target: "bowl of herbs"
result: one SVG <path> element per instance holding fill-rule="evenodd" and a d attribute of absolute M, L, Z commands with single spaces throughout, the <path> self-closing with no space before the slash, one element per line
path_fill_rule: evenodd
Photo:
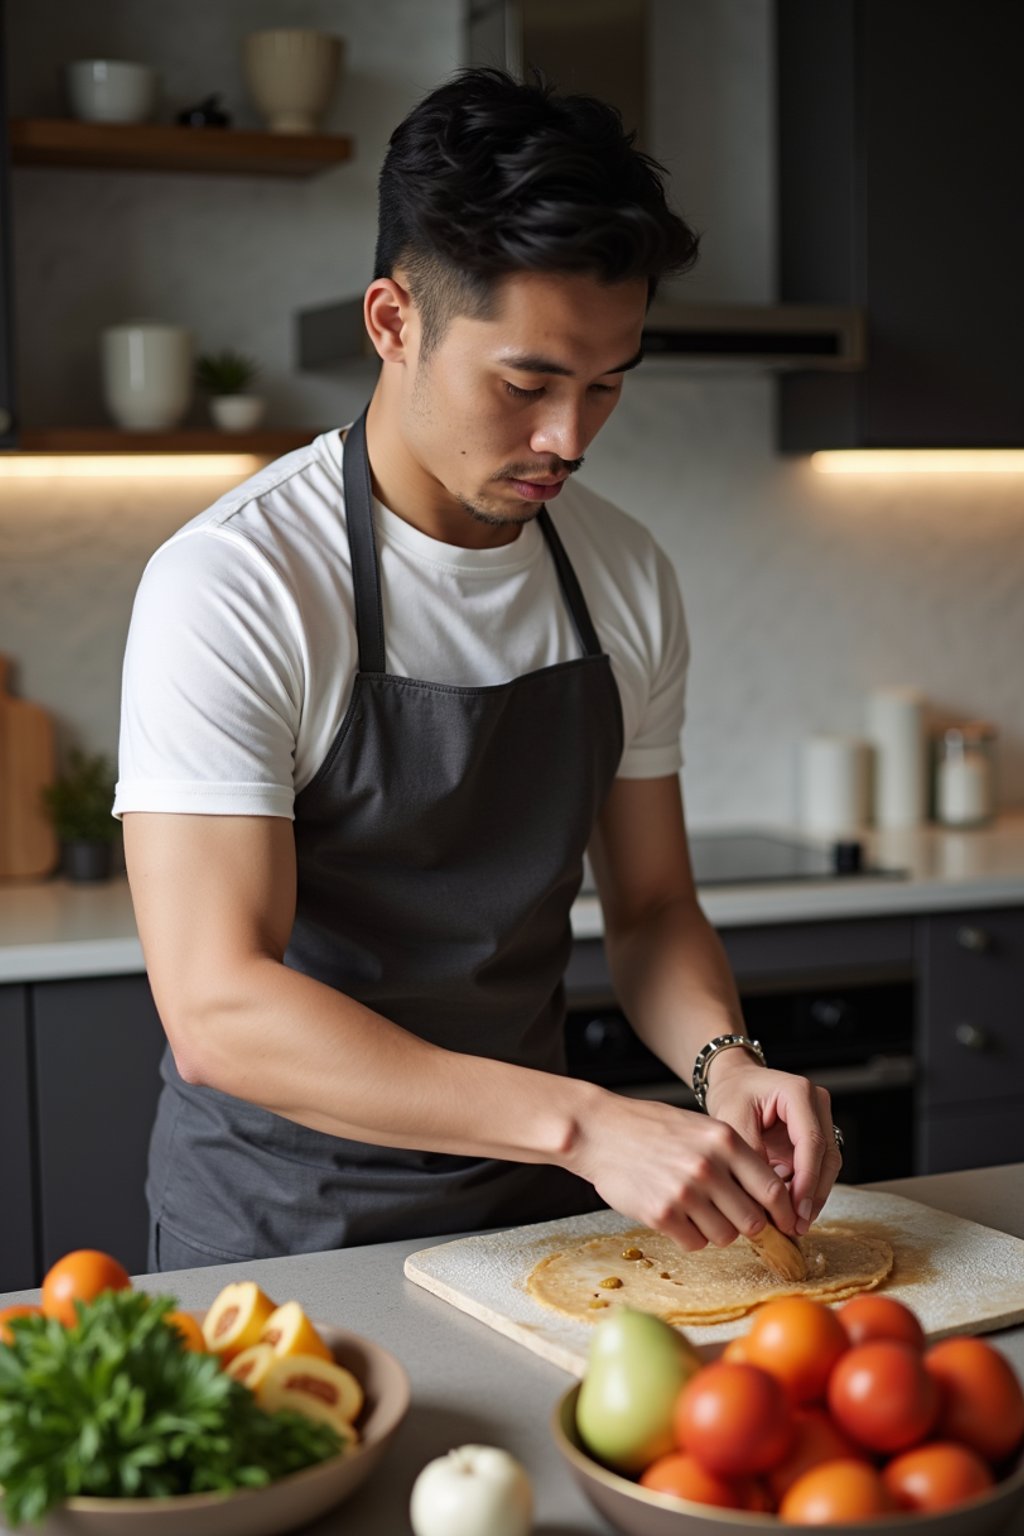
<path fill-rule="evenodd" d="M 365 1393 L 353 1440 L 346 1446 L 332 1426 L 291 1410 L 267 1413 L 244 1384 L 224 1370 L 216 1355 L 187 1348 L 178 1329 L 166 1322 L 176 1300 L 128 1289 L 105 1292 L 77 1309 L 78 1323 L 72 1328 L 42 1314 L 13 1318 L 0 1345 L 0 1512 L 10 1529 L 32 1525 L 43 1536 L 180 1536 L 273 1536 L 305 1524 L 341 1502 L 369 1476 L 405 1414 L 409 1400 L 408 1379 L 396 1359 L 374 1342 L 327 1324 L 316 1328 L 337 1363 L 356 1375 Z"/>

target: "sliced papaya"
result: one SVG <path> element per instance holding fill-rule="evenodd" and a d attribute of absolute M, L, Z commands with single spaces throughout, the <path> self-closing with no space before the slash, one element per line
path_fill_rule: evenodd
<path fill-rule="evenodd" d="M 289 1301 L 275 1309 L 265 1323 L 260 1336 L 260 1341 L 271 1345 L 278 1355 L 285 1356 L 302 1354 L 317 1356 L 329 1362 L 333 1361 L 332 1354 L 297 1301 Z"/>
<path fill-rule="evenodd" d="M 258 1391 L 276 1357 L 273 1347 L 269 1343 L 260 1342 L 244 1350 L 232 1358 L 225 1366 L 225 1372 L 241 1382 L 253 1392 Z"/>
<path fill-rule="evenodd" d="M 275 1304 L 254 1281 L 242 1281 L 227 1285 L 214 1300 L 203 1321 L 203 1332 L 208 1350 L 219 1355 L 224 1363 L 258 1342 L 263 1327 L 275 1308 Z"/>
<path fill-rule="evenodd" d="M 363 1406 L 363 1389 L 355 1376 L 345 1368 L 314 1355 L 276 1356 L 257 1392 L 257 1401 L 264 1410 L 271 1413 L 287 1408 L 328 1423 L 341 1435 L 346 1444 L 358 1439 L 352 1424 Z"/>

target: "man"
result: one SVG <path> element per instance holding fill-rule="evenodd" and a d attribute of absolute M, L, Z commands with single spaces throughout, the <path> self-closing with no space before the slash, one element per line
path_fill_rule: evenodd
<path fill-rule="evenodd" d="M 533 1220 L 608 1204 L 696 1249 L 774 1223 L 799 1235 L 819 1211 L 839 1167 L 826 1094 L 753 1058 L 722 949 L 696 903 L 678 783 L 687 634 L 670 565 L 640 524 L 569 481 L 640 357 L 643 318 L 659 277 L 693 262 L 697 238 L 666 206 L 657 166 L 633 150 L 615 113 L 600 103 L 518 84 L 496 71 L 466 71 L 428 97 L 394 133 L 381 177 L 377 272 L 365 295 L 365 321 L 383 367 L 364 419 L 274 463 L 188 524 L 153 557 L 139 589 L 125 663 L 119 814 L 147 969 L 170 1043 L 148 1174 L 154 1270 Z M 570 947 L 569 911 L 588 844 L 604 910 L 607 950 L 618 998 L 645 1042 L 683 1079 L 705 1067 L 709 1116 L 627 1098 L 564 1077 L 562 978 Z M 719 1036 L 740 1036 L 737 1048 L 703 1049 Z"/>

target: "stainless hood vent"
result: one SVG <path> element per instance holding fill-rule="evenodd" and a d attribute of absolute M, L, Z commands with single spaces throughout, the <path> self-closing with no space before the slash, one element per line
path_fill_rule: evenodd
<path fill-rule="evenodd" d="M 612 102 L 644 148 L 647 131 L 649 0 L 468 0 L 466 15 L 466 56 L 468 64 L 501 66 L 520 79 L 535 67 L 562 90 L 595 95 Z M 865 366 L 864 314 L 853 307 L 787 304 L 684 303 L 663 296 L 652 306 L 644 333 L 646 366 L 704 371 L 771 370 L 854 370 Z M 301 312 L 297 317 L 298 366 L 309 370 L 334 368 L 368 355 L 360 299 L 351 299 Z"/>

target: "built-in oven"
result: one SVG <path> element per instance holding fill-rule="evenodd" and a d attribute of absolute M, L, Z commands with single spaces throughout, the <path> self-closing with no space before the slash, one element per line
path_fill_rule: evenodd
<path fill-rule="evenodd" d="M 746 1031 L 762 1044 L 770 1066 L 799 1073 L 824 1086 L 832 1096 L 833 1117 L 844 1135 L 844 1181 L 854 1183 L 908 1176 L 914 1172 L 915 1113 L 914 980 L 911 968 L 889 967 L 886 974 L 864 975 L 849 965 L 826 976 L 786 975 L 738 977 Z M 569 1072 L 620 1092 L 696 1108 L 690 1086 L 674 1077 L 640 1041 L 617 1006 L 604 971 L 604 980 L 592 973 L 587 986 L 568 996 L 567 1047 Z M 902 871 L 868 869 L 855 844 L 830 848 L 763 833 L 726 833 L 691 837 L 691 852 L 699 886 L 874 877 L 900 878 Z"/>

